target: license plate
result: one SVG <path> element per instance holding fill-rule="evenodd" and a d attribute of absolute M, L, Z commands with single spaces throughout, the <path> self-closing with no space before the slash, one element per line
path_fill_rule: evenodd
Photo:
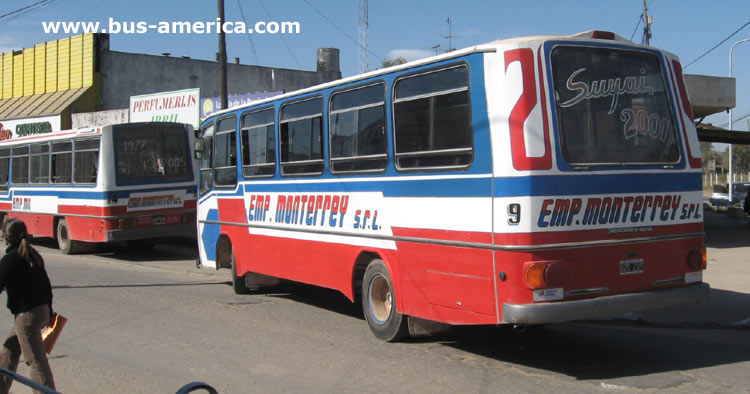
<path fill-rule="evenodd" d="M 166 223 L 166 221 L 165 217 L 154 217 L 152 221 L 152 224 L 155 225 L 162 225 Z"/>
<path fill-rule="evenodd" d="M 620 275 L 626 275 L 642 273 L 644 270 L 644 259 L 630 259 L 628 260 L 624 260 L 620 261 L 619 265 L 619 269 Z"/>

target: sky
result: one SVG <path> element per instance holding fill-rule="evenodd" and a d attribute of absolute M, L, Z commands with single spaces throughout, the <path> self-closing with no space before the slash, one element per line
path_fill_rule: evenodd
<path fill-rule="evenodd" d="M 463 48 L 500 39 L 532 35 L 568 35 L 590 30 L 607 30 L 641 44 L 643 33 L 643 0 L 535 0 L 529 1 L 483 0 L 372 0 L 368 8 L 368 69 L 379 68 L 383 60 L 401 56 L 409 60 L 441 53 L 449 48 Z M 299 34 L 227 34 L 227 57 L 231 63 L 238 56 L 241 63 L 294 69 L 316 70 L 316 49 L 323 47 L 339 47 L 341 71 L 344 77 L 359 74 L 359 0 L 225 0 L 225 21 L 242 22 L 253 28 L 256 22 L 298 22 Z M 100 22 L 102 28 L 108 27 L 109 20 L 122 23 L 216 22 L 217 0 L 3 0 L 0 4 L 0 52 L 4 53 L 72 35 L 63 33 L 45 33 L 42 22 Z M 729 54 L 731 45 L 750 36 L 750 2 L 746 0 L 648 0 L 648 14 L 652 16 L 650 45 L 670 51 L 680 57 L 685 73 L 727 77 L 729 73 Z M 161 34 L 154 32 L 131 34 L 110 34 L 110 50 L 159 55 L 163 53 L 214 61 L 218 41 L 217 34 Z M 737 79 L 737 105 L 733 111 L 734 130 L 750 130 L 750 41 L 734 47 L 732 76 Z M 721 127 L 728 127 L 728 114 L 724 112 L 708 117 L 705 121 Z"/>

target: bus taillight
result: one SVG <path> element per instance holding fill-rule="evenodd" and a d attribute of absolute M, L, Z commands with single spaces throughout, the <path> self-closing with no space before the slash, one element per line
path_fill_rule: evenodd
<path fill-rule="evenodd" d="M 689 268 L 693 271 L 705 270 L 707 266 L 707 260 L 706 249 L 707 248 L 703 247 L 699 249 L 694 249 L 689 252 L 687 258 L 687 264 Z"/>
<path fill-rule="evenodd" d="M 524 266 L 524 281 L 527 287 L 531 289 L 541 289 L 560 284 L 562 282 L 563 270 L 563 264 L 558 261 L 546 261 L 542 262 L 527 262 Z"/>
<path fill-rule="evenodd" d="M 595 39 L 614 40 L 616 35 L 612 32 L 596 30 L 595 30 L 591 32 L 591 38 Z"/>

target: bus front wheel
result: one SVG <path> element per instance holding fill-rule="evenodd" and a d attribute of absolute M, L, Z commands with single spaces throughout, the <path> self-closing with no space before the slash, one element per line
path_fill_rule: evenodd
<path fill-rule="evenodd" d="M 68 254 L 75 253 L 79 248 L 79 242 L 70 239 L 67 223 L 65 219 L 60 219 L 58 222 L 56 232 L 56 236 L 59 248 L 63 254 Z"/>
<path fill-rule="evenodd" d="M 396 304 L 396 298 L 391 278 L 385 263 L 379 259 L 375 259 L 368 265 L 364 275 L 362 287 L 362 305 L 365 318 L 370 329 L 376 337 L 391 342 L 407 338 L 409 336 L 407 316 L 398 312 Z"/>

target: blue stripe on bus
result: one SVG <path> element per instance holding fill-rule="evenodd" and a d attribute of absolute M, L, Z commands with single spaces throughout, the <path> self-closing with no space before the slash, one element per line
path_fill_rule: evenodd
<path fill-rule="evenodd" d="M 245 194 L 260 193 L 321 193 L 382 192 L 385 197 L 490 197 L 494 186 L 494 196 L 499 197 L 585 195 L 617 193 L 655 193 L 696 191 L 701 189 L 701 173 L 682 173 L 623 174 L 540 175 L 536 176 L 520 177 L 484 178 L 448 178 L 437 176 L 433 179 L 411 179 L 407 175 L 401 180 L 392 178 L 384 180 L 375 179 L 371 182 L 322 182 L 298 183 L 258 182 L 244 185 Z M 227 193 L 215 192 L 218 197 L 239 197 L 242 193 L 233 190 Z"/>
<path fill-rule="evenodd" d="M 184 191 L 188 193 L 196 192 L 194 186 L 176 188 L 172 187 L 141 189 L 111 191 L 107 192 L 98 191 L 72 190 L 45 190 L 23 189 L 12 189 L 10 193 L 6 196 L 0 197 L 0 201 L 7 201 L 11 200 L 13 196 L 55 196 L 66 199 L 98 200 L 105 199 L 109 196 L 115 196 L 119 198 L 127 198 L 134 193 L 146 193 L 168 191 Z"/>

